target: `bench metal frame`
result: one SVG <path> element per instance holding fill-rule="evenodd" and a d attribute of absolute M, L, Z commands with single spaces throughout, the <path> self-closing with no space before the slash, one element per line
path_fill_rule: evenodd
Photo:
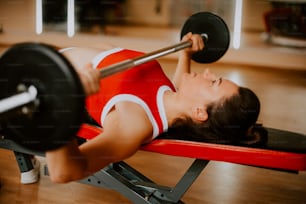
<path fill-rule="evenodd" d="M 111 164 L 92 175 L 78 182 L 101 188 L 114 190 L 118 192 L 134 203 L 141 204 L 180 204 L 184 203 L 180 200 L 194 182 L 198 177 L 209 162 L 208 160 L 195 159 L 185 173 L 174 187 L 163 186 L 156 183 L 123 161 L 117 163 Z M 19 145 L 11 140 L 2 138 L 0 141 L 0 148 L 11 150 L 14 152 L 15 156 L 20 172 L 30 171 L 33 167 L 31 160 L 32 155 L 43 156 L 45 153 L 29 150 Z M 44 174 L 48 176 L 48 171 L 47 167 L 44 167 Z"/>

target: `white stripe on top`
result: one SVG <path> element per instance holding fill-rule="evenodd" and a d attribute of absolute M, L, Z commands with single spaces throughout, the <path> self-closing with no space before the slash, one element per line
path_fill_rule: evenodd
<path fill-rule="evenodd" d="M 97 67 L 102 60 L 106 57 L 112 54 L 120 51 L 124 49 L 122 48 L 119 47 L 115 48 L 105 51 L 102 52 L 93 58 L 91 62 L 93 66 L 93 68 L 97 68 Z"/>
<path fill-rule="evenodd" d="M 117 95 L 110 99 L 104 107 L 102 111 L 101 118 L 101 123 L 103 127 L 103 123 L 107 115 L 114 105 L 119 102 L 124 101 L 128 101 L 133 102 L 140 105 L 145 111 L 149 119 L 152 124 L 153 128 L 153 137 L 154 137 L 158 136 L 159 132 L 159 129 L 156 120 L 155 120 L 151 111 L 147 104 L 141 99 L 138 97 L 134 95 L 128 94 L 119 94 L 121 95 Z"/>

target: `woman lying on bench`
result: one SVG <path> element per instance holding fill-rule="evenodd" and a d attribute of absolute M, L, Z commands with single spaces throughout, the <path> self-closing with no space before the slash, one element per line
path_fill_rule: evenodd
<path fill-rule="evenodd" d="M 266 139 L 257 134 L 252 134 L 251 128 L 256 121 L 259 114 L 260 106 L 258 98 L 251 90 L 241 87 L 226 79 L 217 77 L 207 69 L 202 74 L 190 73 L 190 65 L 191 55 L 195 52 L 204 48 L 204 44 L 201 36 L 189 33 L 182 40 L 192 40 L 192 46 L 180 52 L 177 66 L 172 83 L 166 76 L 157 61 L 152 61 L 139 66 L 99 80 L 100 72 L 96 69 L 102 69 L 108 65 L 142 55 L 142 53 L 134 51 L 118 48 L 107 49 L 102 52 L 94 49 L 73 48 L 62 50 L 63 55 L 67 57 L 77 70 L 83 84 L 85 92 L 89 95 L 86 100 L 86 108 L 89 114 L 103 129 L 103 133 L 79 146 L 75 140 L 63 147 L 46 153 L 47 161 L 51 179 L 55 182 L 67 182 L 81 179 L 101 169 L 109 164 L 123 160 L 133 155 L 142 144 L 148 143 L 158 136 L 172 137 L 197 141 L 250 146 L 262 145 Z"/>

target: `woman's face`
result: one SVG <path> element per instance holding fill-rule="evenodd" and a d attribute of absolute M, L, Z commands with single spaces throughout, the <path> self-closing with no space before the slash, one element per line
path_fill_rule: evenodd
<path fill-rule="evenodd" d="M 238 85 L 226 79 L 220 77 L 216 77 L 208 68 L 204 72 L 200 73 L 185 73 L 182 79 L 182 82 L 179 88 L 179 93 L 185 98 L 189 101 L 199 105 L 204 105 L 205 106 L 211 103 L 219 101 L 222 99 L 233 96 L 234 94 L 238 93 Z"/>

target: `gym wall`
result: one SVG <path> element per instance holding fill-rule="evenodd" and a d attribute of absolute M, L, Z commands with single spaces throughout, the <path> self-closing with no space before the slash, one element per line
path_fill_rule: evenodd
<path fill-rule="evenodd" d="M 131 24 L 136 24 L 156 26 L 181 26 L 183 21 L 193 13 L 205 10 L 216 13 L 224 18 L 229 27 L 232 28 L 234 11 L 233 4 L 234 0 L 225 1 L 221 0 L 210 1 L 206 0 L 199 1 L 199 0 L 150 0 L 126 0 L 123 7 L 125 17 L 125 22 Z M 30 33 L 35 33 L 35 0 L 0 0 L 0 27 L 5 31 L 14 31 L 18 32 L 22 31 L 23 34 Z M 254 0 L 243 0 L 243 17 L 242 26 L 244 30 L 253 31 L 264 30 L 264 27 L 262 17 L 262 13 L 266 11 L 270 8 L 269 0 L 252 1 Z"/>

